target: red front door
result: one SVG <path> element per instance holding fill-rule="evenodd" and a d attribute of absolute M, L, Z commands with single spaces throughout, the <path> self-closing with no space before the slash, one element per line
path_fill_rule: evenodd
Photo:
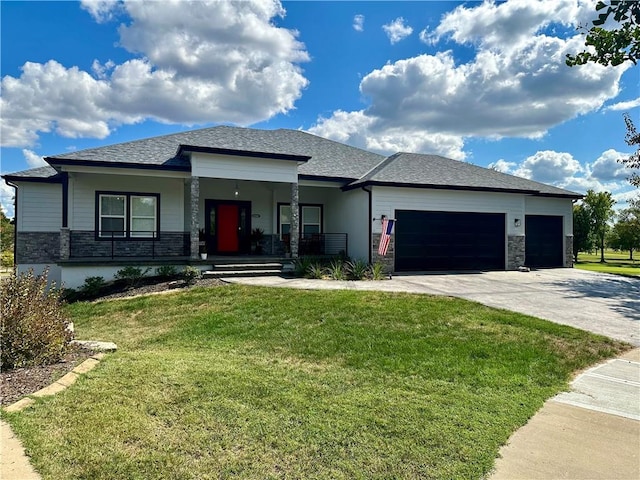
<path fill-rule="evenodd" d="M 217 251 L 223 253 L 231 253 L 239 251 L 239 216 L 238 205 L 234 204 L 219 204 L 217 210 L 217 226 L 218 234 Z"/>

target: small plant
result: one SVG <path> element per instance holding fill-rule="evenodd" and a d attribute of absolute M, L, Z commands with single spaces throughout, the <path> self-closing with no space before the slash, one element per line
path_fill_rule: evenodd
<path fill-rule="evenodd" d="M 80 287 L 80 292 L 83 296 L 90 297 L 95 297 L 99 295 L 101 291 L 105 286 L 105 279 L 101 276 L 86 277 L 84 284 Z"/>
<path fill-rule="evenodd" d="M 294 274 L 298 277 L 304 277 L 307 275 L 309 268 L 312 264 L 312 257 L 301 257 L 296 259 L 295 259 L 293 263 L 294 267 Z"/>
<path fill-rule="evenodd" d="M 139 267 L 128 266 L 116 271 L 115 278 L 119 280 L 124 280 L 129 288 L 133 288 L 138 285 L 141 279 L 150 272 L 151 268 L 149 267 L 143 270 L 143 269 Z"/>
<path fill-rule="evenodd" d="M 324 278 L 326 270 L 320 263 L 312 263 L 308 268 L 305 277 L 311 279 L 320 279 Z"/>
<path fill-rule="evenodd" d="M 200 270 L 198 268 L 191 266 L 186 266 L 182 272 L 182 277 L 187 285 L 193 285 L 197 279 L 200 278 L 201 274 Z"/>
<path fill-rule="evenodd" d="M 63 310 L 60 290 L 56 289 L 54 284 L 48 286 L 48 269 L 37 277 L 31 269 L 18 275 L 14 274 L 0 283 L 0 351 L 0 368 L 3 370 L 20 367 L 50 364 L 60 361 L 67 352 L 73 336 Z"/>
<path fill-rule="evenodd" d="M 165 278 L 171 278 L 176 277 L 178 272 L 176 267 L 172 265 L 165 265 L 158 267 L 156 270 L 156 274 L 158 277 Z"/>
<path fill-rule="evenodd" d="M 384 265 L 382 263 L 376 262 L 369 267 L 369 274 L 372 280 L 382 280 L 386 277 L 384 269 Z"/>
<path fill-rule="evenodd" d="M 1 266 L 4 268 L 12 268 L 14 265 L 14 256 L 13 251 L 7 250 L 1 252 Z"/>
<path fill-rule="evenodd" d="M 346 280 L 346 273 L 345 264 L 340 260 L 333 260 L 330 264 L 328 268 L 328 273 L 330 278 L 334 280 Z"/>
<path fill-rule="evenodd" d="M 347 262 L 346 266 L 347 266 L 348 275 L 351 280 L 362 280 L 367 276 L 369 267 L 367 262 L 361 259 L 356 260 Z"/>

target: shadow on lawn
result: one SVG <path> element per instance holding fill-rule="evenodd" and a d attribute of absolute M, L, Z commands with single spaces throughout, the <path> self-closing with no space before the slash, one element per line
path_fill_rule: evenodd
<path fill-rule="evenodd" d="M 566 289 L 567 293 L 576 298 L 582 297 L 599 298 L 609 300 L 607 303 L 610 309 L 617 312 L 629 320 L 640 321 L 640 278 L 627 277 L 611 275 L 594 275 L 594 277 L 589 279 L 566 279 L 562 281 L 554 282 L 552 284 Z"/>

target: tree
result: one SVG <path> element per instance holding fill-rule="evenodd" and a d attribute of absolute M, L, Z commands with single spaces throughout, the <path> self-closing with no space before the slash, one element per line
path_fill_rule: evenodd
<path fill-rule="evenodd" d="M 633 250 L 640 250 L 640 202 L 632 202 L 630 207 L 621 211 L 619 221 L 613 226 L 609 240 L 609 243 L 612 248 L 629 251 L 629 259 L 633 261 Z"/>
<path fill-rule="evenodd" d="M 616 202 L 612 197 L 610 192 L 601 192 L 597 193 L 589 189 L 583 201 L 583 203 L 588 213 L 590 220 L 591 231 L 597 240 L 601 253 L 601 263 L 605 263 L 604 253 L 605 237 L 609 227 L 608 223 L 614 216 L 613 206 Z"/>
<path fill-rule="evenodd" d="M 0 255 L 2 267 L 13 267 L 14 236 L 14 232 L 15 228 L 12 220 L 7 218 L 2 210 L 0 208 Z"/>
<path fill-rule="evenodd" d="M 640 3 L 636 0 L 609 0 L 609 2 L 599 1 L 596 6 L 596 12 L 600 12 L 597 19 L 592 21 L 593 26 L 588 30 L 585 41 L 585 45 L 593 48 L 579 53 L 575 55 L 567 54 L 566 61 L 567 66 L 583 65 L 589 62 L 593 62 L 606 66 L 618 66 L 629 60 L 635 65 L 640 56 Z M 602 28 L 610 17 L 619 24 L 619 28 L 611 29 Z M 582 25 L 579 29 L 586 29 Z"/>
<path fill-rule="evenodd" d="M 637 150 L 627 158 L 620 159 L 619 162 L 623 163 L 627 168 L 634 169 L 640 169 L 640 133 L 638 133 L 629 115 L 625 112 L 624 117 L 627 130 L 627 133 L 625 137 L 625 142 L 630 146 L 638 145 Z M 633 171 L 628 180 L 633 185 L 640 188 L 640 175 Z"/>
<path fill-rule="evenodd" d="M 573 208 L 573 253 L 575 262 L 578 262 L 578 251 L 587 251 L 591 249 L 593 242 L 593 238 L 591 234 L 590 221 L 589 213 L 583 204 L 576 204 Z"/>

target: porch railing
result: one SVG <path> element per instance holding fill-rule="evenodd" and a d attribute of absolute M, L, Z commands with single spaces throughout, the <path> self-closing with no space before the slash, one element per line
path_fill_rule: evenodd
<path fill-rule="evenodd" d="M 348 237 L 347 233 L 323 233 L 321 234 L 316 233 L 312 234 L 300 234 L 299 245 L 299 256 L 323 255 L 326 256 L 343 254 L 348 255 L 347 245 L 348 243 Z"/>
<path fill-rule="evenodd" d="M 100 258 L 143 257 L 150 258 L 190 256 L 190 234 L 186 232 L 168 232 L 142 231 L 128 232 L 127 236 L 121 231 L 100 231 L 98 236 L 94 230 L 71 230 L 70 235 L 69 258 Z"/>

